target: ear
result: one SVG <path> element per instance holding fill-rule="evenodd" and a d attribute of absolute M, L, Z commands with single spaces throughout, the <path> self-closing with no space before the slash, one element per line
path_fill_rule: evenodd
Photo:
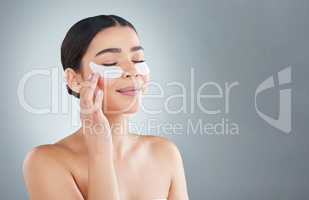
<path fill-rule="evenodd" d="M 74 69 L 70 68 L 66 68 L 64 71 L 64 78 L 66 81 L 66 82 L 70 89 L 76 93 L 80 93 L 79 92 L 81 88 L 81 83 L 82 79 L 80 74 L 76 72 L 75 71 Z"/>

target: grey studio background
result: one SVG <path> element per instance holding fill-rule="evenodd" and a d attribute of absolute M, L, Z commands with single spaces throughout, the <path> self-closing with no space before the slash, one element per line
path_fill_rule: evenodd
<path fill-rule="evenodd" d="M 146 108 L 163 109 L 159 114 L 151 114 L 142 111 L 132 117 L 132 124 L 139 124 L 139 131 L 148 134 L 156 134 L 169 138 L 177 144 L 183 156 L 190 198 L 196 200 L 245 200 L 249 199 L 264 200 L 304 200 L 309 198 L 309 173 L 308 148 L 309 140 L 307 124 L 309 117 L 308 111 L 309 39 L 309 2 L 305 0 L 236 0 L 150 1 L 111 1 L 100 0 L 96 1 L 1 1 L 0 10 L 1 35 L 0 44 L 2 73 L 1 84 L 1 137 L 0 154 L 1 160 L 0 199 L 28 199 L 22 176 L 21 166 L 25 155 L 33 147 L 41 144 L 52 143 L 74 131 L 78 127 L 72 125 L 71 107 L 66 108 L 62 100 L 66 94 L 63 88 L 50 89 L 49 75 L 53 74 L 59 77 L 58 85 L 62 84 L 62 70 L 60 62 L 60 45 L 65 34 L 72 24 L 83 18 L 100 14 L 114 14 L 122 16 L 132 22 L 139 32 L 151 70 L 151 79 L 161 85 L 164 91 L 162 98 L 152 99 L 145 99 L 144 104 Z M 271 76 L 278 81 L 278 72 L 285 69 L 291 69 L 291 82 L 283 88 L 291 88 L 291 131 L 285 132 L 269 124 L 258 115 L 254 103 L 255 92 L 258 85 Z M 238 134 L 208 134 L 203 130 L 196 133 L 190 129 L 177 130 L 174 134 L 164 129 L 149 129 L 141 125 L 153 118 L 156 124 L 181 124 L 187 127 L 192 123 L 211 124 L 225 123 L 232 126 L 236 124 L 240 127 Z M 259 109 L 269 116 L 274 118 L 279 115 L 279 89 L 275 87 L 259 94 L 257 101 Z M 47 108 L 58 105 L 53 112 L 45 114 L 37 114 L 29 112 L 21 105 L 17 93 L 20 82 L 25 74 L 41 69 L 48 75 L 41 75 L 31 78 L 25 86 L 24 92 L 27 102 L 37 108 Z M 171 95 L 179 94 L 180 88 L 169 85 L 172 81 L 183 84 L 187 91 L 187 111 L 174 114 L 167 111 L 163 106 Z M 198 89 L 204 82 L 213 82 L 222 89 L 224 98 L 202 98 L 200 103 L 206 108 L 220 113 L 207 114 L 197 106 Z M 225 84 L 238 83 L 230 92 L 228 101 L 229 109 L 226 114 Z M 167 107 L 175 110 L 181 106 L 181 98 L 170 99 Z M 218 94 L 218 87 L 212 86 L 202 89 L 201 94 Z M 59 95 L 57 101 L 53 101 L 51 90 Z M 156 93 L 157 87 L 149 88 L 149 94 Z M 191 104 L 196 106 L 191 112 Z M 284 105 L 284 111 L 289 105 Z M 193 90 L 192 83 L 196 86 Z M 283 111 L 283 115 L 289 114 Z"/>

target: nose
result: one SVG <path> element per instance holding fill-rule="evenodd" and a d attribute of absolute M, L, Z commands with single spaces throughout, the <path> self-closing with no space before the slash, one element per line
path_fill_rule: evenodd
<path fill-rule="evenodd" d="M 123 75 L 124 78 L 138 77 L 140 74 L 136 72 L 129 72 L 125 71 Z"/>
<path fill-rule="evenodd" d="M 127 68 L 128 69 L 124 71 L 123 76 L 125 78 L 129 78 L 142 76 L 136 69 L 134 64 L 132 64 Z"/>

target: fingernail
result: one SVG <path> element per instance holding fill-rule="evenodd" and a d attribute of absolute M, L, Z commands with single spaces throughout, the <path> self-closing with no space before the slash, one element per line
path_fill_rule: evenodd
<path fill-rule="evenodd" d="M 87 80 L 91 80 L 91 79 L 93 75 L 93 73 L 90 73 L 87 78 Z"/>

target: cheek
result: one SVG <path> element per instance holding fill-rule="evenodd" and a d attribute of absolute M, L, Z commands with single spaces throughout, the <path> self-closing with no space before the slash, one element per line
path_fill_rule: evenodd
<path fill-rule="evenodd" d="M 102 77 L 99 81 L 98 86 L 99 88 L 103 89 L 104 93 L 104 103 L 107 109 L 116 109 L 120 106 L 119 105 L 123 104 L 124 100 L 121 94 L 120 94 L 116 91 L 118 84 L 119 79 L 104 79 L 103 81 Z"/>
<path fill-rule="evenodd" d="M 143 75 L 143 79 L 144 83 L 145 83 L 149 82 L 150 78 L 150 74 L 146 74 L 148 75 Z"/>
<path fill-rule="evenodd" d="M 110 80 L 108 81 L 105 80 L 103 83 L 103 80 L 100 84 L 100 88 L 103 88 L 104 94 L 103 100 L 103 104 L 105 112 L 118 110 L 119 105 L 121 102 L 121 101 L 119 102 L 120 99 L 117 93 L 114 85 L 115 85 L 115 81 Z"/>
<path fill-rule="evenodd" d="M 117 86 L 119 87 L 118 81 L 120 80 L 116 79 L 100 79 L 98 84 L 100 88 L 102 88 L 104 92 L 105 90 L 104 97 L 104 101 L 103 106 L 104 104 L 104 109 L 107 113 L 109 111 L 126 112 L 136 112 L 138 109 L 140 101 L 139 98 L 133 98 L 124 96 L 116 91 Z M 145 84 L 150 80 L 150 76 L 149 75 L 145 75 L 141 77 L 143 78 L 142 79 Z"/>
<path fill-rule="evenodd" d="M 137 112 L 139 108 L 140 102 L 138 97 L 134 98 L 135 97 L 128 97 L 114 91 L 112 92 L 111 92 L 105 96 L 104 97 L 105 110 L 106 112 L 117 113 L 132 113 Z"/>
<path fill-rule="evenodd" d="M 110 79 L 104 79 L 104 81 L 101 77 L 98 83 L 98 87 L 103 90 L 104 94 L 104 101 L 109 105 L 113 104 L 114 98 L 116 91 L 115 86 L 116 80 Z"/>
<path fill-rule="evenodd" d="M 106 79 L 100 78 L 98 82 L 98 87 L 104 91 L 107 92 L 110 90 L 112 90 L 112 89 L 116 82 L 116 80 L 112 79 Z"/>

